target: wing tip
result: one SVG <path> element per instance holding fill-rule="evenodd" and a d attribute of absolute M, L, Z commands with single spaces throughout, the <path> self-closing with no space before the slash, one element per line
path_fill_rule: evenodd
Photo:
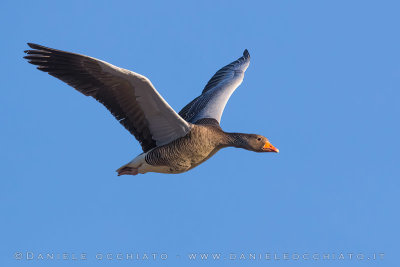
<path fill-rule="evenodd" d="M 243 56 L 246 58 L 250 58 L 250 55 L 247 49 L 245 49 L 243 53 Z"/>
<path fill-rule="evenodd" d="M 28 42 L 27 44 L 30 48 L 34 49 L 38 49 L 39 46 L 40 48 L 40 45 L 33 43 Z"/>
<path fill-rule="evenodd" d="M 35 49 L 32 47 L 36 45 L 33 43 L 27 42 L 27 44 L 30 48 Z M 29 54 L 30 51 L 33 51 L 31 50 L 24 50 L 24 53 Z"/>
<path fill-rule="evenodd" d="M 34 49 L 33 51 L 37 50 L 42 51 L 53 52 L 57 51 L 57 50 L 41 45 L 33 43 L 28 42 L 27 44 L 30 48 Z M 25 51 L 29 51 L 31 50 L 27 50 Z"/>

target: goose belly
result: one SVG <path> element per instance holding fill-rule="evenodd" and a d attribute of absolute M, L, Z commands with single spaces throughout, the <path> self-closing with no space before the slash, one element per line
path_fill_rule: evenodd
<path fill-rule="evenodd" d="M 163 173 L 170 174 L 177 174 L 185 172 L 195 167 L 200 164 L 206 160 L 207 156 L 197 155 L 193 155 L 189 158 L 182 155 L 180 156 L 164 158 L 163 157 L 155 158 L 150 155 L 157 155 L 149 152 L 140 155 L 130 162 L 124 166 L 130 167 L 138 170 L 138 173 L 143 174 L 149 172 Z"/>
<path fill-rule="evenodd" d="M 169 149 L 163 149 L 161 147 L 149 152 L 146 158 L 146 162 L 149 166 L 146 167 L 147 170 L 151 172 L 170 173 L 176 174 L 185 172 L 197 166 L 203 162 L 214 154 L 213 149 L 200 149 L 194 150 L 194 148 L 186 147 L 188 149 L 176 151 Z M 167 150 L 171 153 L 162 153 Z"/>

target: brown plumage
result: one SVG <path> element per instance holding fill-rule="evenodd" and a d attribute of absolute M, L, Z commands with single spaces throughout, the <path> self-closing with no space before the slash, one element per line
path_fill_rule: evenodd
<path fill-rule="evenodd" d="M 258 152 L 279 152 L 265 137 L 253 134 L 227 133 L 222 130 L 219 124 L 223 110 L 230 96 L 243 80 L 244 72 L 250 63 L 250 55 L 246 49 L 242 57 L 218 71 L 207 84 L 201 95 L 196 98 L 183 108 L 179 116 L 159 94 L 147 78 L 139 74 L 112 65 L 106 62 L 87 56 L 58 50 L 35 44 L 27 43 L 33 50 L 27 50 L 24 58 L 41 70 L 65 82 L 83 94 L 94 98 L 105 106 L 115 117 L 140 143 L 144 152 L 127 164 L 117 170 L 119 175 L 151 172 L 170 173 L 179 173 L 187 171 L 207 160 L 219 150 L 225 147 L 236 147 Z"/>

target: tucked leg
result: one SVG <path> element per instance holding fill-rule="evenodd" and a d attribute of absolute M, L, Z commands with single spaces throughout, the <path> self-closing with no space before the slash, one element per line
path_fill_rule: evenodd
<path fill-rule="evenodd" d="M 125 175 L 137 175 L 138 173 L 138 168 L 135 168 L 126 166 L 117 170 L 118 174 L 118 176 Z"/>

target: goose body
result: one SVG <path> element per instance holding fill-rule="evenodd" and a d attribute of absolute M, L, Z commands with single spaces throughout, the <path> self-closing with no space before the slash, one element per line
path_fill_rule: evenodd
<path fill-rule="evenodd" d="M 218 128 L 212 125 L 194 125 L 191 131 L 186 135 L 168 144 L 158 147 L 156 147 L 149 151 L 140 155 L 117 171 L 123 175 L 125 171 L 129 174 L 137 168 L 138 173 L 154 172 L 165 173 L 180 173 L 185 172 L 197 166 L 213 155 L 222 148 L 223 136 Z"/>
<path fill-rule="evenodd" d="M 38 65 L 38 69 L 47 72 L 65 82 L 87 96 L 91 96 L 104 105 L 116 118 L 141 144 L 143 152 L 127 164 L 117 170 L 118 175 L 145 173 L 149 172 L 168 173 L 173 174 L 185 172 L 197 166 L 207 160 L 219 150 L 225 147 L 236 147 L 258 152 L 279 152 L 264 136 L 253 134 L 227 133 L 222 130 L 219 123 L 225 106 L 230 96 L 241 83 L 250 61 L 250 54 L 245 50 L 242 57 L 219 70 L 209 81 L 201 94 L 187 105 L 177 114 L 159 94 L 151 83 L 146 77 L 128 70 L 122 69 L 100 60 L 86 56 L 54 49 L 35 44 L 27 43 L 34 50 L 27 50 L 25 58 L 32 64 Z"/>

